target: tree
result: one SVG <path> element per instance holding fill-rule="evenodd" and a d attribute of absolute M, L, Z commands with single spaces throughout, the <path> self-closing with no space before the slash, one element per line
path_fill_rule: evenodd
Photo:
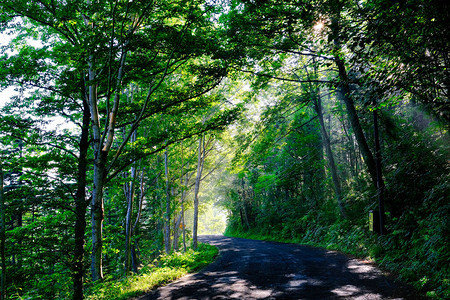
<path fill-rule="evenodd" d="M 166 182 L 165 191 L 166 200 L 165 204 L 164 223 L 164 237 L 165 251 L 166 253 L 170 253 L 171 248 L 170 227 L 171 215 L 172 215 L 170 207 L 171 207 L 170 186 L 169 169 L 168 154 L 167 149 L 166 147 L 164 154 L 164 165 Z"/>
<path fill-rule="evenodd" d="M 198 153 L 197 168 L 197 172 L 195 180 L 194 201 L 194 212 L 193 235 L 193 248 L 197 250 L 198 244 L 197 240 L 198 222 L 198 215 L 199 201 L 198 197 L 203 168 L 205 156 L 205 138 L 202 134 L 199 139 Z"/>
<path fill-rule="evenodd" d="M 212 26 L 207 17 L 212 10 L 195 1 L 180 1 L 179 6 L 172 4 L 151 2 L 143 6 L 136 2 L 121 3 L 115 2 L 110 5 L 106 2 L 81 4 L 75 1 L 69 3 L 63 8 L 44 2 L 23 3 L 19 1 L 6 1 L 3 7 L 39 26 L 47 28 L 46 34 L 61 38 L 67 53 L 80 63 L 76 66 L 81 74 L 88 74 L 88 78 L 84 78 L 93 136 L 94 164 L 93 187 L 91 201 L 91 213 L 93 245 L 91 271 L 94 281 L 102 278 L 102 253 L 103 190 L 109 172 L 117 162 L 132 134 L 143 120 L 164 110 L 170 110 L 183 103 L 195 99 L 216 85 L 224 74 L 221 66 L 210 62 L 194 61 L 192 57 L 200 57 L 212 53 L 214 42 L 208 42 L 207 30 Z M 148 93 L 140 97 L 129 109 L 133 112 L 134 121 L 128 119 L 129 112 L 119 107 L 124 87 L 131 80 L 138 80 L 148 88 Z M 170 88 L 169 82 L 177 78 L 181 66 L 186 66 L 193 74 L 189 77 L 193 79 L 184 92 L 173 90 L 169 101 L 155 100 L 164 93 L 157 91 Z M 113 157 L 109 158 L 118 121 L 132 124 L 122 142 L 114 151 Z"/>
<path fill-rule="evenodd" d="M 381 0 L 371 0 L 360 7 L 357 11 L 366 22 L 366 29 L 363 35 L 353 36 L 351 45 L 354 50 L 358 45 L 366 44 L 371 51 L 358 51 L 361 60 L 378 62 L 366 74 L 366 78 L 371 80 L 378 91 L 386 95 L 396 93 L 410 93 L 414 102 L 418 103 L 446 126 L 450 123 L 450 114 L 448 110 L 449 62 L 448 56 L 449 50 L 449 29 L 446 25 L 450 19 L 448 2 L 442 1 L 424 1 L 420 0 L 392 2 Z"/>
<path fill-rule="evenodd" d="M 0 299 L 5 299 L 6 295 L 5 280 L 6 282 L 6 267 L 5 244 L 5 239 L 6 239 L 5 235 L 6 227 L 5 223 L 6 221 L 5 216 L 5 212 L 4 187 L 4 178 L 2 158 L 0 156 L 0 223 L 1 221 L 0 228 L 0 248 L 1 270 L 1 275 L 0 282 L 1 286 L 0 293 Z"/>

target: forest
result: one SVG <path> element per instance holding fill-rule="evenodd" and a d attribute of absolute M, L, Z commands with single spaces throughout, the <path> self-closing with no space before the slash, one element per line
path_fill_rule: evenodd
<path fill-rule="evenodd" d="M 164 282 L 210 262 L 218 252 L 197 241 L 199 233 L 222 233 L 226 216 L 225 235 L 301 243 L 332 249 L 373 261 L 431 299 L 450 299 L 450 26 L 450 3 L 441 0 L 62 0 L 4 0 L 0 2 L 0 214 L 1 299 L 111 299 L 105 290 L 122 289 L 124 285 L 182 264 Z M 144 293 L 140 291 L 120 297 L 124 299 Z"/>

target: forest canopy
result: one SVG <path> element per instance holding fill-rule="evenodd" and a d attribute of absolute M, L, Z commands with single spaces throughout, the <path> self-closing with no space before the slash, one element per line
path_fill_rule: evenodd
<path fill-rule="evenodd" d="M 76 0 L 5 0 L 0 3 L 0 33 L 4 40 L 0 49 L 0 85 L 2 105 L 0 115 L 0 209 L 1 299 L 82 299 L 98 291 L 97 285 L 144 273 L 160 254 L 198 248 L 198 232 L 217 232 L 227 213 L 226 234 L 283 240 L 323 246 L 375 260 L 423 293 L 438 299 L 450 298 L 450 231 L 450 148 L 450 71 L 450 4 L 437 0 L 367 0 L 361 1 L 317 0 L 172 0 L 168 1 Z M 375 222 L 369 231 L 369 211 Z"/>

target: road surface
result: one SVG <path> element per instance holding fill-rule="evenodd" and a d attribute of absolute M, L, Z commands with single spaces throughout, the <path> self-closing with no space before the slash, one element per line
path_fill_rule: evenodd
<path fill-rule="evenodd" d="M 405 287 L 395 283 L 378 269 L 368 262 L 348 257 L 339 253 L 323 249 L 293 244 L 276 243 L 218 236 L 200 236 L 199 241 L 217 246 L 221 251 L 216 261 L 198 273 L 186 276 L 139 299 L 141 300 L 162 299 L 166 300 L 173 299 L 421 299 Z"/>

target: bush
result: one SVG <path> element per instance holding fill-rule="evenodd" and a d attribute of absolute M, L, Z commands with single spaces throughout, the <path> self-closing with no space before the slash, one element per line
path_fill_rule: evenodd
<path fill-rule="evenodd" d="M 218 248 L 205 244 L 199 244 L 197 251 L 190 249 L 184 253 L 178 252 L 174 252 L 168 255 L 162 255 L 150 266 L 146 269 L 145 273 L 116 280 L 105 280 L 104 282 L 96 284 L 90 288 L 85 299 L 92 300 L 99 300 L 103 299 L 114 300 L 123 300 L 146 294 L 156 287 L 175 280 L 185 275 L 190 272 L 196 271 L 212 262 L 218 253 Z"/>

